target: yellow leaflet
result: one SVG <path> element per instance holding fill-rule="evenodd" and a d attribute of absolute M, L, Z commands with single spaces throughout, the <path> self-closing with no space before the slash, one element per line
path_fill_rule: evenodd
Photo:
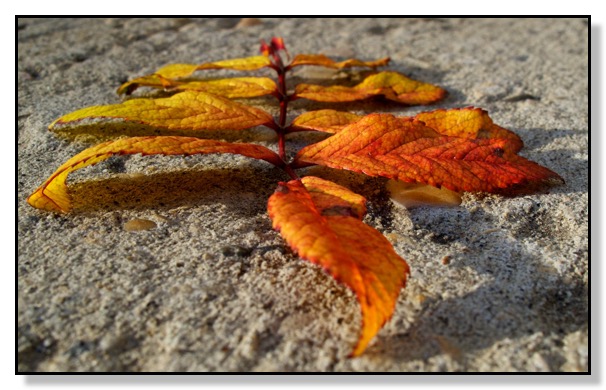
<path fill-rule="evenodd" d="M 357 121 L 363 118 L 363 116 L 358 115 L 347 112 L 338 111 L 329 109 L 323 109 L 325 110 L 311 111 L 302 114 L 294 119 L 291 126 L 300 130 L 313 130 L 331 133 L 336 133 L 340 130 L 348 125 Z"/>
<path fill-rule="evenodd" d="M 212 69 L 229 69 L 247 71 L 260 69 L 271 65 L 271 62 L 269 58 L 261 55 L 262 56 L 255 56 L 243 58 L 239 58 L 219 61 L 206 63 L 201 64 L 197 66 L 197 70 Z"/>
<path fill-rule="evenodd" d="M 59 127 L 76 127 L 83 123 L 83 119 L 106 119 L 115 118 L 159 128 L 171 130 L 240 130 L 271 123 L 273 122 L 273 117 L 265 111 L 205 92 L 185 91 L 174 95 L 168 98 L 150 99 L 132 99 L 119 104 L 84 108 L 66 115 L 54 121 L 48 128 L 52 130 Z M 108 121 L 103 125 L 110 126 L 115 122 Z"/>
<path fill-rule="evenodd" d="M 70 211 L 71 203 L 66 184 L 67 175 L 73 171 L 100 162 L 114 155 L 133 154 L 153 155 L 157 154 L 166 155 L 186 155 L 216 153 L 225 153 L 238 154 L 267 161 L 277 166 L 281 166 L 283 162 L 277 154 L 263 146 L 251 144 L 238 144 L 220 141 L 204 140 L 193 137 L 152 136 L 148 137 L 137 137 L 127 138 L 106 142 L 87 149 L 73 157 L 62 165 L 28 198 L 28 203 L 34 207 L 50 211 L 63 212 Z"/>
<path fill-rule="evenodd" d="M 373 61 L 362 61 L 355 59 L 349 59 L 341 62 L 337 62 L 324 55 L 318 54 L 300 54 L 295 56 L 289 67 L 292 67 L 305 65 L 320 66 L 339 69 L 351 67 L 365 67 L 374 68 L 387 65 L 390 60 L 388 57 Z"/>
<path fill-rule="evenodd" d="M 414 105 L 418 105 L 429 104 L 439 100 L 446 96 L 446 91 L 434 85 L 414 80 L 396 72 L 386 71 L 368 76 L 358 85 L 352 87 L 338 86 L 325 86 L 306 84 L 300 84 L 295 87 L 295 97 L 304 98 L 311 100 L 326 102 L 346 102 L 366 99 L 375 96 L 381 95 L 390 100 L 405 104 Z"/>
<path fill-rule="evenodd" d="M 140 77 L 129 81 L 121 85 L 117 91 L 118 94 L 131 93 L 140 86 L 159 87 L 157 86 L 167 87 L 171 85 L 171 81 L 189 77 L 197 70 L 218 69 L 228 69 L 246 71 L 257 70 L 271 65 L 270 60 L 264 56 L 255 56 L 251 57 L 241 58 L 198 64 L 173 64 L 167 65 L 159 69 L 153 74 Z"/>
<path fill-rule="evenodd" d="M 159 89 L 189 91 L 199 91 L 213 94 L 231 99 L 240 98 L 249 98 L 262 96 L 271 94 L 277 91 L 276 83 L 271 79 L 264 77 L 244 77 L 208 80 L 202 80 L 182 81 L 166 79 L 155 75 L 151 75 L 136 80 L 139 86 L 145 86 Z"/>
<path fill-rule="evenodd" d="M 201 91 L 229 98 L 249 98 L 262 96 L 272 94 L 278 90 L 274 81 L 268 78 L 262 77 L 242 77 L 240 78 L 235 78 L 201 81 L 177 82 L 173 83 L 174 88 L 178 90 L 184 90 Z"/>

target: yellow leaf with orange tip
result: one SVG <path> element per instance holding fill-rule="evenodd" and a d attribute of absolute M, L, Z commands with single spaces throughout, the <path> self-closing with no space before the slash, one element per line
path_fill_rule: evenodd
<path fill-rule="evenodd" d="M 306 84 L 300 84 L 295 87 L 295 97 L 324 102 L 347 102 L 361 100 L 376 96 L 383 96 L 387 99 L 400 103 L 411 105 L 421 105 L 430 104 L 442 99 L 446 96 L 446 91 L 439 87 L 431 84 L 413 80 L 399 73 L 391 71 L 385 71 L 379 73 L 373 74 L 365 78 L 362 82 L 355 86 L 349 87 L 337 85 L 331 86 L 326 86 Z"/>
<path fill-rule="evenodd" d="M 197 64 L 172 64 L 162 67 L 152 74 L 140 77 L 129 81 L 121 85 L 116 92 L 119 94 L 130 94 L 140 86 L 149 86 L 153 87 L 164 86 L 167 82 L 190 77 L 195 72 L 199 70 L 218 69 L 227 69 L 245 71 L 257 70 L 271 65 L 271 61 L 266 56 L 254 56 L 252 57 L 240 58 Z"/>
<path fill-rule="evenodd" d="M 486 111 L 480 108 L 468 107 L 459 109 L 441 109 L 417 114 L 414 118 L 425 123 L 429 127 L 444 135 L 473 139 L 493 139 L 500 138 L 509 140 L 510 151 L 517 152 L 523 147 L 523 143 L 519 136 L 511 131 L 494 124 Z"/>
<path fill-rule="evenodd" d="M 87 107 L 68 114 L 56 120 L 49 126 L 50 130 L 71 128 L 83 125 L 89 126 L 92 121 L 101 124 L 106 127 L 119 126 L 122 121 L 134 123 L 161 129 L 174 130 L 240 130 L 262 125 L 273 123 L 273 117 L 263 110 L 235 102 L 228 99 L 204 92 L 185 91 L 174 95 L 168 98 L 148 99 L 133 99 L 113 105 Z"/>
<path fill-rule="evenodd" d="M 298 167 L 314 164 L 364 173 L 371 176 L 380 176 L 403 181 L 428 184 L 437 187 L 445 187 L 453 191 L 493 192 L 515 186 L 561 179 L 557 174 L 535 163 L 515 154 L 514 142 L 504 138 L 488 139 L 472 139 L 444 136 L 414 118 L 403 119 L 387 114 L 371 114 L 343 129 L 338 133 L 323 141 L 303 148 L 296 156 L 293 166 Z"/>
<path fill-rule="evenodd" d="M 350 200 L 357 195 L 344 188 L 321 179 L 305 177 L 302 181 L 296 180 L 280 184 L 268 203 L 268 210 L 274 229 L 278 230 L 290 246 L 299 256 L 323 267 L 333 278 L 344 284 L 354 292 L 361 306 L 362 326 L 359 339 L 351 355 L 359 356 L 393 313 L 400 290 L 404 287 L 409 273 L 409 268 L 405 261 L 396 253 L 387 239 L 379 232 L 346 212 L 334 212 L 334 210 L 343 210 L 343 202 L 349 204 L 358 202 Z M 327 188 L 336 201 L 333 206 L 325 197 Z"/>
<path fill-rule="evenodd" d="M 71 203 L 66 184 L 67 175 L 73 171 L 105 160 L 113 155 L 133 154 L 154 155 L 158 154 L 165 155 L 185 155 L 217 153 L 225 153 L 238 154 L 267 161 L 277 166 L 282 166 L 283 162 L 277 154 L 263 146 L 251 144 L 240 144 L 189 137 L 159 136 L 152 136 L 148 137 L 137 137 L 127 138 L 106 142 L 87 149 L 76 155 L 60 166 L 28 199 L 28 203 L 34 207 L 50 211 L 61 212 L 70 211 Z"/>
<path fill-rule="evenodd" d="M 300 54 L 295 56 L 288 68 L 305 65 L 329 67 L 330 68 L 340 69 L 352 67 L 365 67 L 374 68 L 387 65 L 390 60 L 388 57 L 373 61 L 362 61 L 355 59 L 349 59 L 341 62 L 337 62 L 324 55 L 318 54 Z"/>

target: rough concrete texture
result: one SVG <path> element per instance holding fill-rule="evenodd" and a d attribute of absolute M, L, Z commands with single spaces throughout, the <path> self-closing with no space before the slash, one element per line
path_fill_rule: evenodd
<path fill-rule="evenodd" d="M 18 23 L 18 370 L 24 371 L 586 371 L 588 363 L 588 22 L 581 19 L 472 19 L 263 19 L 261 24 L 243 26 L 233 19 L 22 19 Z M 58 116 L 86 106 L 119 102 L 115 90 L 120 83 L 173 62 L 198 62 L 256 55 L 260 38 L 283 36 L 291 53 L 324 53 L 340 59 L 392 57 L 392 69 L 448 89 L 449 97 L 434 107 L 478 106 L 488 110 L 495 122 L 520 134 L 526 145 L 521 154 L 559 173 L 567 184 L 516 197 L 466 193 L 460 208 L 401 208 L 389 200 L 384 181 L 350 173 L 316 168 L 314 173 L 346 185 L 370 199 L 367 222 L 385 234 L 413 269 L 408 285 L 401 293 L 394 314 L 361 358 L 346 358 L 358 336 L 360 316 L 355 297 L 316 266 L 297 258 L 271 228 L 265 205 L 277 181 L 289 178 L 264 162 L 232 156 L 152 157 L 119 157 L 70 175 L 70 187 L 77 207 L 72 214 L 58 215 L 31 208 L 24 199 L 64 161 L 104 135 L 61 138 L 46 129 Z M 293 102 L 290 119 L 305 110 L 327 107 L 358 112 L 382 111 L 407 116 L 426 109 L 373 102 L 337 105 Z M 276 147 L 271 131 L 211 133 L 223 139 L 252 141 Z M 310 134 L 288 140 L 290 151 L 319 138 Z M 143 222 L 133 220 L 153 221 L 149 230 L 135 230 Z M 270 99 L 254 101 L 276 112 Z M 312 71 L 299 76 L 325 77 Z"/>

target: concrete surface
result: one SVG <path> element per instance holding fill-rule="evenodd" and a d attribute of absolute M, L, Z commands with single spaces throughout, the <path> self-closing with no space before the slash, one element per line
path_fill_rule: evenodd
<path fill-rule="evenodd" d="M 586 371 L 588 363 L 588 22 L 581 19 L 470 20 L 452 19 L 263 19 L 261 24 L 243 26 L 231 19 L 22 19 L 18 23 L 18 371 L 322 371 Z M 202 62 L 257 54 L 259 39 L 283 36 L 291 53 L 323 53 L 342 59 L 392 57 L 391 68 L 447 89 L 450 97 L 434 107 L 478 106 L 488 110 L 495 122 L 518 133 L 527 145 L 521 154 L 559 173 L 567 183 L 533 194 L 509 198 L 495 195 L 465 194 L 461 207 L 401 209 L 389 200 L 384 181 L 321 168 L 314 173 L 333 179 L 369 197 L 368 223 L 384 233 L 413 268 L 409 284 L 400 296 L 394 316 L 360 359 L 346 359 L 358 336 L 359 309 L 353 295 L 313 265 L 295 257 L 271 228 L 265 205 L 277 182 L 288 178 L 261 161 L 225 156 L 116 158 L 69 176 L 76 209 L 72 214 L 57 215 L 32 209 L 24 199 L 63 162 L 103 135 L 61 138 L 45 129 L 58 116 L 86 106 L 119 102 L 114 90 L 122 82 L 172 62 Z M 426 108 L 367 103 L 330 106 L 355 112 L 382 111 L 408 116 Z M 274 146 L 272 133 L 261 131 L 213 134 L 229 140 L 246 140 Z M 154 221 L 155 228 L 132 232 L 133 219 Z M 290 116 L 326 105 L 296 102 Z M 289 140 L 291 151 L 315 138 L 310 135 Z M 275 111 L 266 100 L 256 102 Z"/>

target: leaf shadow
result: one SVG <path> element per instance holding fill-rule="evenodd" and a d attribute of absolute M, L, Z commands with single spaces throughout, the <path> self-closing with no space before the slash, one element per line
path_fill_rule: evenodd
<path fill-rule="evenodd" d="M 144 209 L 165 210 L 183 206 L 190 207 L 219 203 L 239 212 L 245 218 L 265 212 L 267 199 L 273 192 L 279 180 L 284 180 L 285 176 L 279 170 L 268 168 L 263 171 L 244 167 L 240 168 L 193 169 L 156 173 L 146 175 L 138 174 L 120 174 L 113 177 L 79 182 L 70 185 L 68 190 L 73 201 L 73 213 L 80 213 L 132 209 Z M 246 197 L 247 203 L 242 202 L 242 194 L 255 194 L 258 201 L 250 202 L 250 197 Z"/>
<path fill-rule="evenodd" d="M 477 283 L 478 287 L 463 295 L 445 298 L 429 297 L 423 303 L 415 318 L 389 336 L 378 337 L 378 343 L 374 346 L 376 353 L 385 354 L 395 361 L 427 360 L 439 355 L 446 355 L 458 370 L 465 371 L 476 364 L 470 361 L 490 347 L 509 348 L 510 341 L 537 336 L 562 348 L 564 337 L 572 332 L 587 329 L 589 316 L 588 289 L 582 279 L 564 276 L 547 258 L 528 251 L 520 241 L 530 236 L 547 248 L 555 237 L 555 231 L 545 230 L 546 223 L 557 224 L 548 213 L 539 212 L 513 222 L 511 230 L 513 236 L 499 242 L 485 237 L 479 237 L 469 230 L 470 221 L 482 219 L 491 221 L 494 228 L 486 232 L 502 229 L 497 220 L 482 211 L 469 212 L 458 209 L 443 209 L 441 218 L 448 218 L 449 224 L 427 222 L 416 227 L 427 232 L 432 241 L 445 246 L 457 242 L 470 250 L 454 255 L 444 272 L 450 274 L 449 283 L 457 284 L 457 276 L 473 270 L 484 282 Z M 554 353 L 539 343 L 535 348 L 541 354 L 551 371 L 559 371 L 566 362 L 562 354 Z M 526 370 L 532 356 L 520 355 L 518 361 L 510 363 L 518 369 Z M 587 260 L 587 254 L 578 250 L 574 264 Z M 491 370 L 502 370 L 491 358 Z M 442 291 L 457 291 L 456 286 L 446 287 Z M 576 232 L 570 231 L 568 235 L 573 236 Z"/>

